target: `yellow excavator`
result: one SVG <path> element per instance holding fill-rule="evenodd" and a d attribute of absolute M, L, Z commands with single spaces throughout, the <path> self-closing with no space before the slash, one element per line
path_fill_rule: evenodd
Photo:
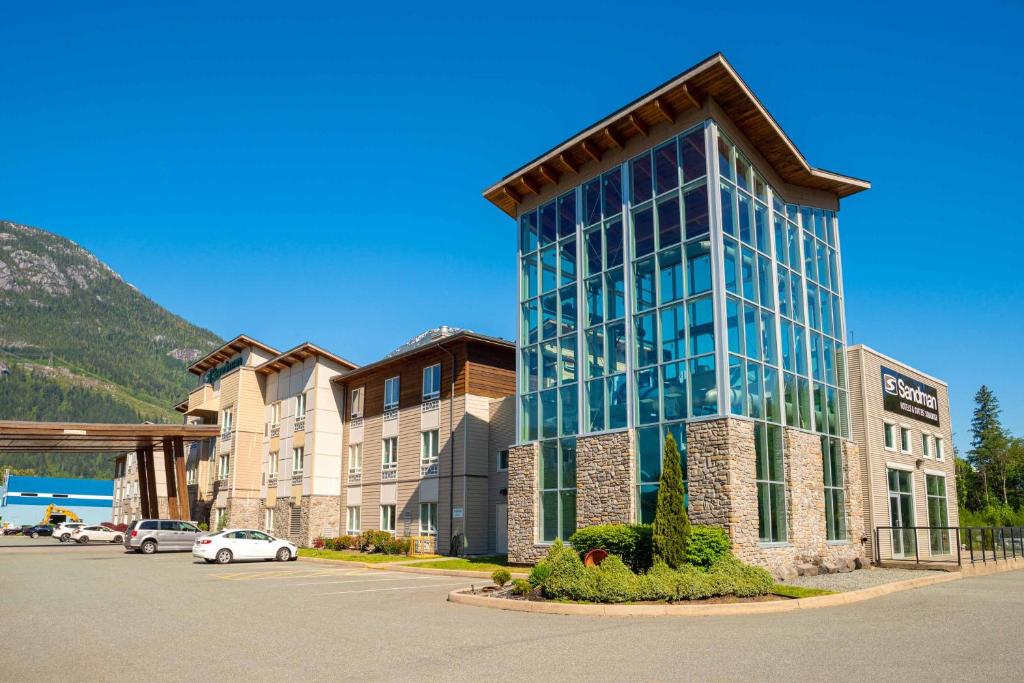
<path fill-rule="evenodd" d="M 59 507 L 51 503 L 46 509 L 42 520 L 39 524 L 43 525 L 54 524 L 62 522 L 81 522 L 79 516 L 72 511 L 64 508 Z"/>

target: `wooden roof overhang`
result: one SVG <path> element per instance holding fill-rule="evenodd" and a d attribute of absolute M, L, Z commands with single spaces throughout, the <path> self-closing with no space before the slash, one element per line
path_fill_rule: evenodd
<path fill-rule="evenodd" d="M 417 355 L 434 350 L 439 346 L 447 347 L 454 345 L 470 343 L 478 343 L 515 352 L 515 344 L 507 340 L 464 330 L 408 350 L 402 353 L 386 357 L 372 363 L 355 368 L 350 372 L 335 376 L 330 381 L 337 384 L 344 384 L 350 381 L 387 367 L 400 364 Z"/>
<path fill-rule="evenodd" d="M 245 335 L 239 335 L 206 356 L 192 364 L 187 370 L 192 374 L 202 376 L 203 374 L 240 353 L 246 348 L 254 347 L 271 354 L 279 354 L 277 350 Z"/>
<path fill-rule="evenodd" d="M 701 108 L 706 98 L 711 97 L 773 167 L 783 180 L 794 185 L 833 193 L 841 198 L 871 188 L 867 181 L 813 167 L 809 163 L 721 53 L 717 53 L 587 128 L 508 175 L 484 191 L 484 197 L 514 219 L 517 215 L 517 208 L 526 196 L 539 193 L 545 184 L 558 184 L 563 177 L 580 173 L 585 165 L 600 162 L 608 151 L 623 149 L 628 141 L 637 136 L 646 136 L 650 128 L 660 123 L 674 123 L 678 114 L 688 109 Z"/>
<path fill-rule="evenodd" d="M 214 425 L 121 424 L 7 421 L 0 421 L 0 453 L 35 452 L 99 453 L 110 452 L 136 451 L 144 447 L 160 445 L 164 440 L 181 438 L 185 442 L 191 442 L 219 435 L 220 426 Z"/>
<path fill-rule="evenodd" d="M 257 372 L 265 375 L 283 370 L 300 363 L 311 357 L 322 357 L 334 362 L 348 369 L 355 369 L 356 365 L 345 359 L 308 342 L 306 342 L 267 361 L 256 368 Z"/>

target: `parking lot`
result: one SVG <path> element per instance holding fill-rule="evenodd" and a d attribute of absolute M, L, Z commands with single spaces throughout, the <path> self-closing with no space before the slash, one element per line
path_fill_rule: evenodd
<path fill-rule="evenodd" d="M 786 614 L 703 618 L 627 619 L 521 614 L 445 603 L 446 592 L 473 580 L 304 562 L 207 565 L 185 553 L 140 556 L 111 545 L 61 545 L 53 540 L 0 539 L 0 680 L 110 680 L 142 675 L 151 680 L 218 679 L 468 680 L 517 680 L 600 672 L 603 677 L 649 680 L 672 678 L 731 680 L 752 679 L 949 679 L 957 676 L 1013 678 L 1024 666 L 1024 655 L 1016 642 L 1024 606 L 1024 571 L 954 582 L 888 596 L 852 606 Z M 1000 652 L 998 657 L 979 656 L 983 652 Z"/>

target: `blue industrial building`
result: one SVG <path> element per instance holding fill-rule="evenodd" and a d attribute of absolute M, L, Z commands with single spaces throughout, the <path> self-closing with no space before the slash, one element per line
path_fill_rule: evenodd
<path fill-rule="evenodd" d="M 49 504 L 72 511 L 87 523 L 102 523 L 111 519 L 113 504 L 113 480 L 101 480 L 9 475 L 0 491 L 0 523 L 8 523 L 14 526 L 40 523 Z"/>

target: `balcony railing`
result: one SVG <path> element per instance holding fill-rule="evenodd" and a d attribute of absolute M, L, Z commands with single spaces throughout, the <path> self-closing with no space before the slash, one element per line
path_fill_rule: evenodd
<path fill-rule="evenodd" d="M 232 438 L 232 432 L 228 431 L 220 434 L 220 438 L 222 442 L 227 442 L 231 440 Z"/>
<path fill-rule="evenodd" d="M 393 408 L 395 409 L 385 410 L 383 414 L 383 420 L 386 421 L 396 420 L 399 416 L 399 412 L 397 408 Z"/>
<path fill-rule="evenodd" d="M 269 429 L 269 436 L 272 438 L 276 438 L 280 436 L 280 425 L 279 424 L 275 425 L 271 425 Z"/>
<path fill-rule="evenodd" d="M 363 416 L 354 416 L 350 418 L 350 428 L 357 428 L 363 426 Z"/>
<path fill-rule="evenodd" d="M 293 432 L 304 432 L 306 428 L 306 417 L 297 418 L 294 423 Z"/>
<path fill-rule="evenodd" d="M 427 399 L 422 402 L 421 407 L 421 412 L 428 412 L 439 408 L 439 399 Z"/>
<path fill-rule="evenodd" d="M 350 470 L 348 473 L 348 479 L 349 483 L 361 483 L 362 475 L 361 470 Z"/>
<path fill-rule="evenodd" d="M 927 564 L 954 563 L 959 566 L 991 563 L 1024 558 L 1024 527 L 959 527 L 937 526 L 909 526 L 905 527 L 881 526 L 875 528 L 874 541 L 875 563 L 890 563 L 897 566 L 902 563 Z"/>
<path fill-rule="evenodd" d="M 292 484 L 294 485 L 301 484 L 303 480 L 303 473 L 299 472 L 297 473 L 293 473 L 292 478 Z"/>
<path fill-rule="evenodd" d="M 392 481 L 397 479 L 397 468 L 393 467 L 386 469 L 382 469 L 381 474 L 381 481 Z"/>
<path fill-rule="evenodd" d="M 421 477 L 436 476 L 438 475 L 438 464 L 437 460 L 432 462 L 421 462 Z"/>
<path fill-rule="evenodd" d="M 273 487 L 277 486 L 278 478 L 276 474 L 267 477 L 267 481 L 266 483 L 268 487 Z"/>

